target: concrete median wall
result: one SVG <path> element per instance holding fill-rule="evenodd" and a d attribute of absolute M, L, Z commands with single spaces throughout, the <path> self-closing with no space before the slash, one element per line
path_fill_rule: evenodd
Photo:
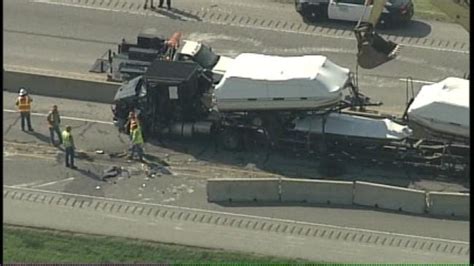
<path fill-rule="evenodd" d="M 209 179 L 207 182 L 207 193 L 208 201 L 215 202 L 231 201 L 234 202 L 250 202 L 254 201 L 261 202 L 277 202 L 280 200 L 279 185 L 279 178 L 234 178 L 232 179 Z"/>
<path fill-rule="evenodd" d="M 314 180 L 300 179 L 291 179 L 283 178 L 281 181 L 281 202 L 303 202 L 314 203 L 335 204 L 352 205 L 353 197 L 353 182 L 339 181 Z"/>
<path fill-rule="evenodd" d="M 394 210 L 420 214 L 426 213 L 426 192 L 418 190 L 378 184 L 356 181 L 354 185 L 354 204 L 365 206 L 376 207 L 383 209 Z"/>
<path fill-rule="evenodd" d="M 31 95 L 40 95 L 44 96 L 65 98 L 70 99 L 96 102 L 103 103 L 112 103 L 116 92 L 120 84 L 116 83 L 107 82 L 91 79 L 89 80 L 64 76 L 60 77 L 46 74 L 31 73 L 16 71 L 11 71 L 7 69 L 4 73 L 3 90 L 11 92 L 18 92 L 20 87 L 25 87 Z"/>
<path fill-rule="evenodd" d="M 470 203 L 469 194 L 465 193 L 434 192 L 428 192 L 428 213 L 435 215 L 448 216 L 453 216 L 463 218 L 470 218 Z"/>

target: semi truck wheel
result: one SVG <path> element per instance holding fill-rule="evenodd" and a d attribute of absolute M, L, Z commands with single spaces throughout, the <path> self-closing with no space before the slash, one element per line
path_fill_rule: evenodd
<path fill-rule="evenodd" d="M 220 143 L 226 150 L 237 151 L 241 149 L 242 147 L 242 137 L 239 131 L 235 129 L 225 129 L 220 135 Z"/>

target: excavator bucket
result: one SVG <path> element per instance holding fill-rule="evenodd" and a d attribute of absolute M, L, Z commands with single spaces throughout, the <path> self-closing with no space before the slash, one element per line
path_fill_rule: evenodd
<path fill-rule="evenodd" d="M 373 26 L 370 24 L 362 24 L 357 26 L 354 30 L 356 36 L 357 42 L 358 51 L 357 58 L 358 64 L 363 68 L 370 69 L 374 68 L 395 58 L 399 51 L 399 45 L 391 41 L 385 40 L 373 30 Z"/>

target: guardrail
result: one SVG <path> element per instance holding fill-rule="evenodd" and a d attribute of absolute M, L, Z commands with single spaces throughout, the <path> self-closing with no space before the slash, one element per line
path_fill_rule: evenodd
<path fill-rule="evenodd" d="M 20 87 L 24 87 L 33 95 L 39 95 L 53 97 L 58 97 L 70 99 L 103 103 L 112 103 L 117 90 L 120 85 L 119 83 L 107 82 L 105 77 L 99 77 L 96 75 L 85 75 L 70 73 L 46 71 L 37 69 L 24 69 L 20 67 L 12 67 L 4 66 L 4 73 L 3 90 L 17 93 Z"/>
<path fill-rule="evenodd" d="M 207 186 L 208 202 L 266 202 L 330 204 L 350 206 L 357 205 L 406 213 L 421 214 L 426 214 L 445 217 L 450 216 L 469 220 L 470 215 L 469 202 L 470 193 L 430 192 L 419 190 L 359 181 L 352 182 L 348 181 L 312 180 L 284 178 L 219 178 L 217 179 L 208 179 Z"/>

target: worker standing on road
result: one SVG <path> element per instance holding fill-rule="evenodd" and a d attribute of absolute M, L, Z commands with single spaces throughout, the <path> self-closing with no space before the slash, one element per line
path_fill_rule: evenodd
<path fill-rule="evenodd" d="M 75 147 L 73 137 L 71 133 L 71 126 L 66 126 L 65 130 L 62 133 L 63 144 L 65 149 L 65 163 L 66 167 L 69 167 L 73 169 L 77 169 L 77 168 L 74 164 L 75 151 Z"/>
<path fill-rule="evenodd" d="M 147 9 L 148 2 L 150 1 L 150 8 L 153 9 L 155 8 L 153 2 L 153 0 L 145 0 L 144 9 Z"/>
<path fill-rule="evenodd" d="M 57 106 L 53 104 L 51 111 L 49 112 L 47 117 L 48 125 L 50 133 L 51 144 L 55 146 L 54 136 L 55 132 L 58 136 L 59 141 L 59 145 L 62 144 L 62 138 L 59 126 L 60 124 L 60 117 Z"/>
<path fill-rule="evenodd" d="M 130 111 L 129 114 L 128 119 L 125 125 L 125 127 L 126 133 L 130 135 L 130 140 L 131 138 L 131 134 L 133 125 L 134 126 L 138 126 L 139 124 L 138 118 L 135 112 L 134 111 Z"/>
<path fill-rule="evenodd" d="M 31 105 L 32 99 L 29 95 L 25 88 L 21 88 L 19 92 L 19 96 L 16 101 L 16 104 L 20 113 L 21 119 L 21 127 L 22 131 L 25 131 L 25 120 L 26 120 L 28 127 L 28 131 L 34 131 L 31 125 L 31 117 L 30 119 Z"/>
<path fill-rule="evenodd" d="M 171 8 L 171 0 L 166 0 L 167 8 L 169 11 Z M 163 8 L 163 6 L 164 0 L 160 0 L 159 4 L 159 8 Z"/>
<path fill-rule="evenodd" d="M 142 146 L 144 142 L 141 130 L 141 127 L 138 125 L 134 125 L 132 126 L 131 135 L 131 142 L 132 146 L 131 149 L 131 153 L 129 157 L 129 159 L 134 159 L 135 152 L 138 156 L 140 161 L 143 161 L 143 154 L 144 154 Z"/>

